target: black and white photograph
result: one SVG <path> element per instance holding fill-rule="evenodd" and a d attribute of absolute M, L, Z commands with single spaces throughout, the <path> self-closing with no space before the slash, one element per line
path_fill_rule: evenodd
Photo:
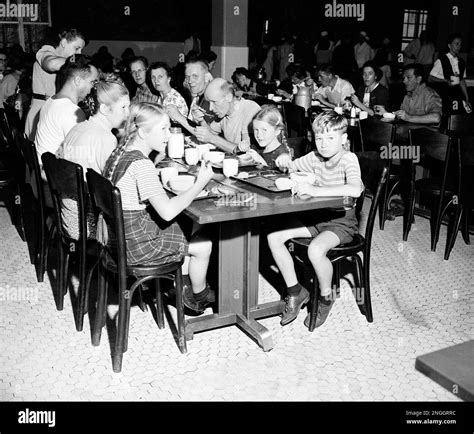
<path fill-rule="evenodd" d="M 472 0 L 400 0 L 396 1 L 292 0 L 0 0 L 0 414 L 0 432 L 65 432 L 90 426 L 81 414 L 113 418 L 102 426 L 118 428 L 135 412 L 138 429 L 171 411 L 185 422 L 213 424 L 207 416 L 223 403 L 236 421 L 250 411 L 275 421 L 315 415 L 314 428 L 326 418 L 335 426 L 382 431 L 392 424 L 396 432 L 473 432 L 474 362 L 474 4 Z"/>

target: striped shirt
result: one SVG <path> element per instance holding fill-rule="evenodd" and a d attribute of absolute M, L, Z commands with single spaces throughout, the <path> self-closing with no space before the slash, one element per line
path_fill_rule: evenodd
<path fill-rule="evenodd" d="M 122 201 L 123 210 L 142 210 L 146 208 L 146 202 L 151 197 L 157 195 L 167 195 L 159 179 L 153 162 L 149 158 L 132 162 L 126 172 L 118 182 L 116 186 L 120 189 Z"/>
<path fill-rule="evenodd" d="M 354 182 L 359 182 L 362 186 L 360 167 L 357 157 L 353 152 L 344 151 L 338 162 L 331 166 L 326 165 L 327 160 L 322 157 L 316 152 L 312 152 L 293 161 L 289 164 L 289 169 L 298 171 L 314 173 L 316 176 L 315 184 L 324 187 L 330 187 L 339 186 Z"/>

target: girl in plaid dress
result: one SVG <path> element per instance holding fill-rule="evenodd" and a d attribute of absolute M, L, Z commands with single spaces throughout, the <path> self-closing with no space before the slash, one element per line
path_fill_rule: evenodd
<path fill-rule="evenodd" d="M 139 103 L 131 106 L 130 112 L 120 144 L 107 160 L 103 173 L 121 191 L 127 252 L 127 261 L 129 265 L 146 265 L 163 264 L 181 260 L 184 256 L 189 255 L 189 278 L 191 285 L 185 288 L 184 303 L 190 308 L 197 311 L 204 311 L 205 307 L 216 298 L 206 283 L 206 277 L 212 245 L 210 241 L 197 233 L 188 239 L 175 219 L 195 199 L 212 177 L 213 173 L 210 165 L 202 165 L 193 186 L 188 190 L 172 198 L 168 197 L 158 177 L 153 163 L 148 157 L 151 151 L 164 152 L 169 136 L 170 119 L 162 107 L 151 103 Z"/>

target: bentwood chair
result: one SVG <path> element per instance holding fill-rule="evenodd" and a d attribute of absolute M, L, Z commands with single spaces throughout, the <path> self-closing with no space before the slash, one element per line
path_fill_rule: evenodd
<path fill-rule="evenodd" d="M 99 283 L 96 315 L 93 328 L 92 343 L 95 347 L 100 344 L 101 330 L 105 324 L 106 316 L 107 292 L 107 273 L 117 276 L 119 304 L 116 341 L 113 353 L 113 372 L 120 372 L 122 368 L 123 353 L 127 351 L 131 303 L 134 291 L 144 283 L 153 279 L 166 279 L 174 281 L 176 289 L 178 347 L 182 353 L 186 353 L 185 324 L 182 284 L 182 275 L 181 268 L 183 261 L 160 265 L 140 265 L 128 266 L 127 261 L 125 233 L 120 190 L 112 185 L 110 181 L 89 168 L 87 174 L 87 182 L 93 205 L 106 225 L 109 242 L 105 245 L 101 245 L 99 256 Z M 162 296 L 159 283 L 156 287 L 157 322 L 159 328 L 164 328 L 163 307 Z M 134 283 L 127 288 L 127 277 L 134 278 Z M 99 222 L 97 231 L 101 231 Z"/>
<path fill-rule="evenodd" d="M 382 198 L 380 202 L 379 217 L 379 221 L 380 229 L 383 230 L 388 213 L 390 200 L 396 189 L 399 185 L 401 180 L 400 167 L 393 165 L 390 151 L 395 144 L 396 130 L 396 126 L 390 123 L 381 121 L 373 118 L 369 118 L 359 122 L 362 144 L 364 151 L 379 151 L 381 157 L 387 161 L 388 175 L 388 179 L 382 192 Z M 384 155 L 384 149 L 386 152 Z"/>
<path fill-rule="evenodd" d="M 24 221 L 23 203 L 25 164 L 21 151 L 19 142 L 20 138 L 18 132 L 10 126 L 9 122 L 5 114 L 4 110 L 0 109 L 0 193 L 6 193 L 8 203 L 9 199 L 11 203 L 11 216 L 12 224 L 18 227 L 19 234 L 22 240 L 26 241 Z"/>
<path fill-rule="evenodd" d="M 82 332 L 84 316 L 87 311 L 88 292 L 90 280 L 95 266 L 91 268 L 86 281 L 87 256 L 97 258 L 97 246 L 95 240 L 88 240 L 87 214 L 88 202 L 87 189 L 85 184 L 82 166 L 64 159 L 57 159 L 52 153 L 48 152 L 42 155 L 43 166 L 48 182 L 51 193 L 58 226 L 57 233 L 57 273 L 56 277 L 57 287 L 57 309 L 62 311 L 64 297 L 67 292 L 69 264 L 71 254 L 77 254 L 79 258 L 79 284 L 77 294 L 76 330 Z M 73 214 L 78 231 L 77 237 L 68 233 L 63 220 L 63 200 Z"/>
<path fill-rule="evenodd" d="M 35 183 L 37 192 L 36 197 L 32 197 L 32 204 L 35 211 L 35 237 L 32 262 L 36 268 L 36 273 L 38 282 L 43 282 L 44 274 L 46 269 L 48 253 L 56 227 L 56 221 L 54 217 L 54 210 L 46 206 L 44 187 L 35 144 L 27 139 L 21 139 L 20 142 L 21 149 L 31 181 Z M 52 218 L 49 231 L 47 225 L 47 219 Z"/>
<path fill-rule="evenodd" d="M 358 156 L 365 190 L 358 199 L 356 203 L 356 214 L 360 222 L 360 217 L 367 190 L 371 191 L 373 197 L 368 216 L 364 235 L 356 234 L 352 242 L 338 246 L 330 250 L 327 254 L 333 265 L 333 286 L 339 292 L 340 284 L 340 260 L 354 257 L 357 270 L 357 279 L 353 280 L 357 286 L 357 280 L 361 293 L 358 293 L 356 286 L 356 300 L 362 313 L 366 316 L 367 322 L 373 322 L 370 286 L 370 263 L 372 236 L 375 219 L 379 203 L 382 199 L 382 193 L 388 178 L 388 168 L 385 162 L 371 158 L 361 152 Z M 312 301 L 310 309 L 310 318 L 309 331 L 314 331 L 316 323 L 320 289 L 317 278 L 307 254 L 308 247 L 312 240 L 311 238 L 294 238 L 288 243 L 297 267 L 302 267 L 305 272 L 311 272 L 313 282 Z M 363 260 L 358 254 L 362 252 Z"/>
<path fill-rule="evenodd" d="M 282 110 L 285 121 L 287 128 L 287 133 L 288 137 L 300 137 L 305 136 L 306 131 L 309 127 L 308 122 L 306 115 L 305 109 L 302 107 L 290 102 L 284 102 L 282 106 Z"/>
<path fill-rule="evenodd" d="M 474 114 L 454 114 L 448 117 L 447 133 L 454 141 L 458 158 L 457 163 L 458 167 L 457 180 L 459 188 L 459 196 L 458 200 L 462 206 L 456 210 L 453 229 L 450 234 L 449 242 L 452 248 L 454 244 L 461 221 L 463 222 L 461 227 L 464 240 L 466 244 L 470 244 L 469 233 L 469 221 L 472 208 L 474 204 L 473 172 L 474 160 Z"/>
<path fill-rule="evenodd" d="M 435 251 L 439 238 L 440 230 L 443 218 L 451 207 L 455 209 L 456 216 L 461 208 L 459 200 L 459 190 L 455 176 L 449 176 L 452 167 L 451 174 L 455 174 L 461 168 L 455 166 L 458 154 L 457 146 L 453 146 L 453 140 L 446 134 L 423 128 L 408 131 L 410 145 L 419 147 L 423 156 L 423 165 L 431 167 L 431 173 L 429 177 L 415 180 L 415 166 L 413 161 L 408 161 L 409 167 L 408 211 L 404 215 L 404 225 L 403 240 L 407 241 L 413 220 L 415 208 L 415 196 L 417 192 L 424 196 L 432 198 L 430 221 L 431 231 L 431 251 Z M 448 260 L 451 249 L 448 236 L 444 258 Z M 441 164 L 441 170 L 437 167 Z"/>

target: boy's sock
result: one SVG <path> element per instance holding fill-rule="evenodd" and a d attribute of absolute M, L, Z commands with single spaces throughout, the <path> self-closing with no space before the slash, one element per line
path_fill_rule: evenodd
<path fill-rule="evenodd" d="M 331 288 L 325 290 L 321 289 L 320 294 L 320 301 L 322 301 L 326 304 L 329 304 L 333 302 L 334 300 L 334 298 L 333 293 Z"/>
<path fill-rule="evenodd" d="M 197 293 L 194 293 L 194 296 L 195 300 L 199 302 L 202 301 L 206 300 L 209 294 L 209 286 L 206 285 L 204 289 L 201 291 Z"/>
<path fill-rule="evenodd" d="M 287 288 L 287 295 L 290 296 L 297 296 L 300 292 L 303 287 L 299 284 L 301 283 L 297 283 L 297 284 Z"/>

